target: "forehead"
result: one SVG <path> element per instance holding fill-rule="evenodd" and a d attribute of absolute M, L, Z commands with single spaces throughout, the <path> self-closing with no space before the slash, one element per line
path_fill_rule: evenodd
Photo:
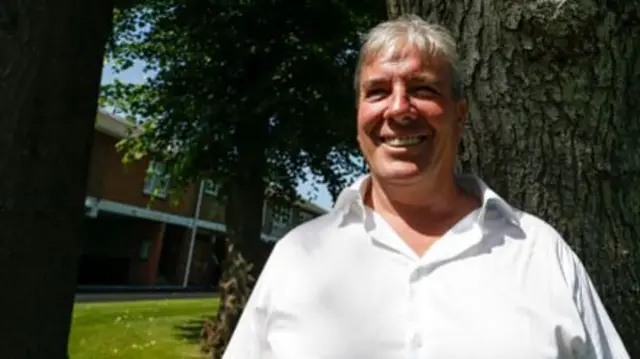
<path fill-rule="evenodd" d="M 387 78 L 391 77 L 408 78 L 413 78 L 417 77 L 426 80 L 441 82 L 448 82 L 450 74 L 450 67 L 447 62 L 435 55 L 422 53 L 417 48 L 409 46 L 405 46 L 395 49 L 391 48 L 386 51 L 374 53 L 364 60 L 360 80 L 361 84 L 373 78 Z"/>

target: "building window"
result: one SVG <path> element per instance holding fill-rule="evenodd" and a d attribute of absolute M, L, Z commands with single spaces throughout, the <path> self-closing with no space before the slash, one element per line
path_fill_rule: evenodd
<path fill-rule="evenodd" d="M 148 195 L 152 195 L 161 198 L 165 198 L 168 194 L 169 187 L 170 181 L 170 174 L 167 173 L 166 165 L 164 163 L 153 161 L 151 161 L 147 170 L 144 188 L 143 192 Z"/>
<path fill-rule="evenodd" d="M 149 259 L 149 255 L 151 250 L 152 245 L 152 241 L 146 240 L 142 242 L 139 255 L 140 259 L 141 260 L 145 261 Z"/>
<path fill-rule="evenodd" d="M 299 210 L 298 213 L 298 223 L 301 224 L 311 220 L 315 218 L 316 216 L 315 214 L 309 211 L 303 210 Z"/>
<path fill-rule="evenodd" d="M 213 181 L 209 179 L 204 181 L 206 182 L 205 183 L 204 192 L 209 195 L 214 197 L 218 197 L 219 193 L 219 187 L 215 185 Z"/>
<path fill-rule="evenodd" d="M 201 205 L 200 210 L 199 218 L 219 223 L 224 223 L 226 212 L 226 201 L 220 195 L 219 186 L 214 185 L 214 182 L 210 180 L 205 180 L 204 185 L 204 194 Z"/>
<path fill-rule="evenodd" d="M 292 210 L 291 206 L 284 204 L 276 203 L 271 204 L 271 209 L 272 227 L 271 234 L 277 237 L 284 236 L 291 226 L 292 220 Z"/>

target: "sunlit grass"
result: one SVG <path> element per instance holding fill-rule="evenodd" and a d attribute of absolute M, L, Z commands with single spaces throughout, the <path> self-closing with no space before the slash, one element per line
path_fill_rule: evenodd
<path fill-rule="evenodd" d="M 218 307 L 218 299 L 210 298 L 206 299 L 179 299 L 102 303 L 77 303 L 75 306 L 69 347 L 70 359 L 93 359 L 114 358 L 137 359 L 160 359 L 205 358 L 199 351 L 201 325 L 205 317 L 215 314 Z"/>

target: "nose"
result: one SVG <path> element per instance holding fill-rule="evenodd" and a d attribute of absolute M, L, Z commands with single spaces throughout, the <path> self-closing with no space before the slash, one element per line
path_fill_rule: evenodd
<path fill-rule="evenodd" d="M 387 119 L 400 119 L 404 117 L 409 113 L 410 109 L 410 102 L 408 98 L 407 93 L 405 89 L 396 87 L 390 97 L 389 101 L 389 105 L 387 109 L 386 114 Z"/>

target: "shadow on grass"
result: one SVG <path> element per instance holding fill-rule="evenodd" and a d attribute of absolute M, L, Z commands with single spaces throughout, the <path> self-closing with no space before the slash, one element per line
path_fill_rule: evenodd
<path fill-rule="evenodd" d="M 202 344 L 202 330 L 204 322 L 210 317 L 207 316 L 201 316 L 200 318 L 194 319 L 189 320 L 180 324 L 174 325 L 174 332 L 177 337 L 184 340 L 188 341 L 189 343 L 198 344 Z"/>

